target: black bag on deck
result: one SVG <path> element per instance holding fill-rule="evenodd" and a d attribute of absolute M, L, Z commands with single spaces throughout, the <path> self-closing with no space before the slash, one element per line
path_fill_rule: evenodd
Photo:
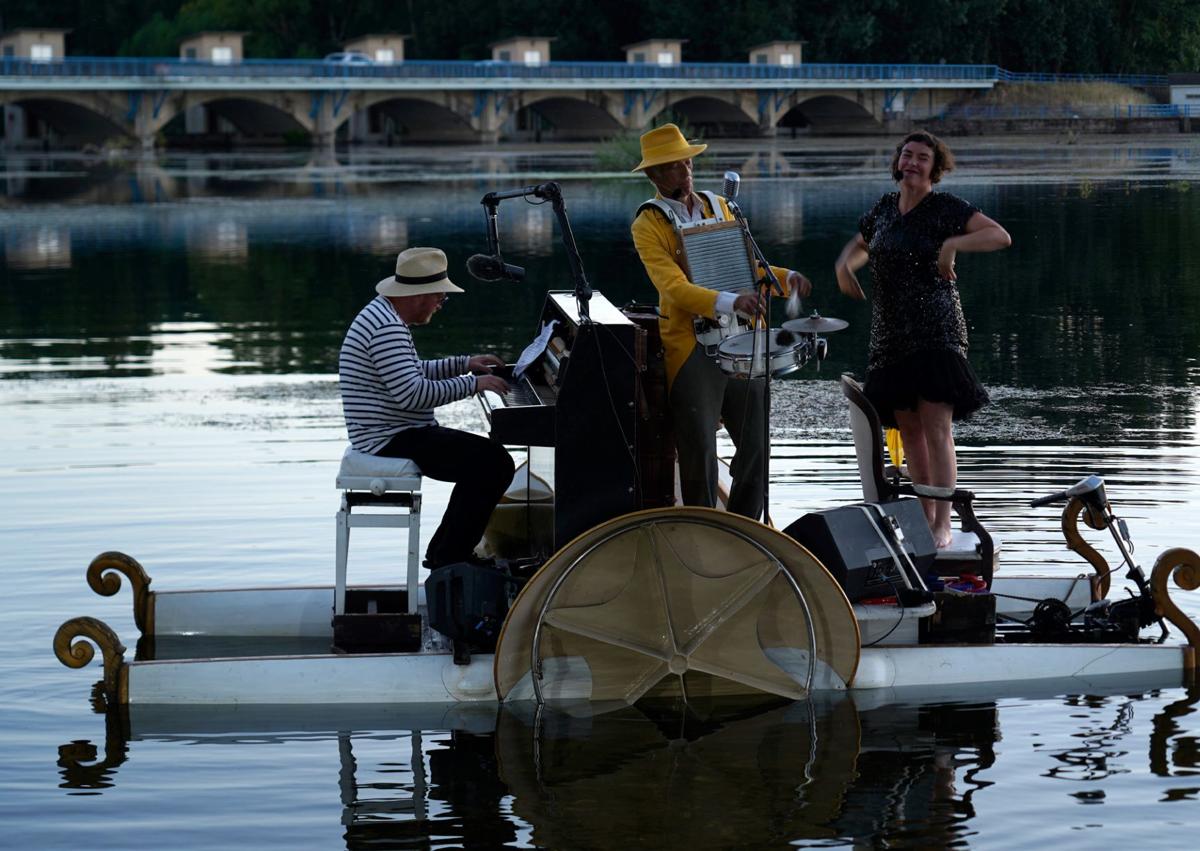
<path fill-rule="evenodd" d="M 467 644 L 472 649 L 487 652 L 493 651 L 509 606 L 525 580 L 511 575 L 506 565 L 499 563 L 494 566 L 462 562 L 434 568 L 425 582 L 426 599 L 430 626 L 450 639 Z"/>
<path fill-rule="evenodd" d="M 869 597 L 900 595 L 906 588 L 924 590 L 923 577 L 932 565 L 936 554 L 936 548 L 919 500 L 914 498 L 880 503 L 857 504 L 806 514 L 787 527 L 784 532 L 812 552 L 830 572 L 842 587 L 851 603 Z"/>

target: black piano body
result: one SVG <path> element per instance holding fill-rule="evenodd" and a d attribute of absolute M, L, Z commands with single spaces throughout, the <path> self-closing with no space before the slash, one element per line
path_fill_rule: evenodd
<path fill-rule="evenodd" d="M 556 322 L 547 347 L 529 364 L 520 382 L 511 381 L 513 389 L 498 406 L 495 396 L 481 396 L 492 438 L 507 445 L 530 447 L 531 461 L 537 447 L 549 447 L 553 453 L 553 545 L 556 550 L 599 523 L 639 509 L 674 504 L 674 451 L 666 421 L 665 379 L 655 317 L 635 312 L 627 315 L 596 291 L 589 302 L 590 321 L 581 321 L 574 292 L 549 292 L 536 329 L 540 331 L 550 321 Z"/>

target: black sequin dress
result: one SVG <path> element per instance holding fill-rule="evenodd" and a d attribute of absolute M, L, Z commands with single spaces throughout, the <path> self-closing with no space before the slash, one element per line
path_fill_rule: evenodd
<path fill-rule="evenodd" d="M 946 238 L 964 233 L 968 221 L 979 209 L 950 193 L 931 192 L 906 214 L 899 213 L 899 192 L 885 194 L 859 222 L 859 229 L 868 246 L 872 280 L 872 318 L 865 393 L 876 408 L 884 425 L 895 427 L 895 410 L 914 410 L 918 399 L 953 404 L 955 421 L 966 417 L 990 401 L 986 392 L 967 361 L 967 330 L 956 283 L 940 276 L 936 258 Z"/>

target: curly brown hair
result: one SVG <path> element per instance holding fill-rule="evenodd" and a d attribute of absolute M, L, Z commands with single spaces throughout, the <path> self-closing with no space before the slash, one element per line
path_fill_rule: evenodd
<path fill-rule="evenodd" d="M 927 131 L 921 130 L 909 133 L 896 146 L 891 165 L 892 180 L 899 181 L 904 177 L 898 169 L 900 155 L 905 145 L 911 142 L 918 142 L 931 148 L 934 153 L 934 160 L 930 177 L 932 184 L 937 184 L 945 173 L 952 171 L 955 167 L 955 160 L 952 152 L 946 143 Z"/>

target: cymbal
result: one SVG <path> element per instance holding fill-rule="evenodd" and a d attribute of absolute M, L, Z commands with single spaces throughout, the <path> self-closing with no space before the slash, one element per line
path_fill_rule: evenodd
<path fill-rule="evenodd" d="M 849 323 L 841 319 L 823 317 L 814 312 L 811 316 L 783 321 L 782 327 L 795 333 L 829 333 L 845 329 Z"/>

